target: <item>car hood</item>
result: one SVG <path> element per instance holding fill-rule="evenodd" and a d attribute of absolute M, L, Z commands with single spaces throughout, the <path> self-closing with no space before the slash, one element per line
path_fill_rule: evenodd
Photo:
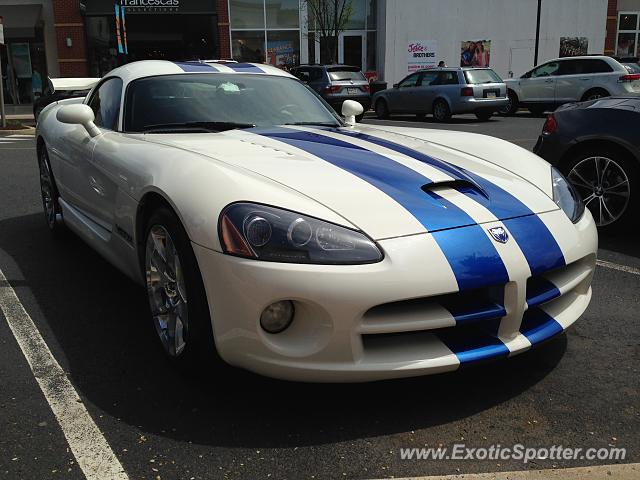
<path fill-rule="evenodd" d="M 330 209 L 346 220 L 345 225 L 358 227 L 376 240 L 448 229 L 540 213 L 558 208 L 549 195 L 550 181 L 549 166 L 536 157 L 501 140 L 480 136 L 475 146 L 487 156 L 497 156 L 500 149 L 482 148 L 482 142 L 504 144 L 513 166 L 521 155 L 524 169 L 546 170 L 549 185 L 537 186 L 504 166 L 473 154 L 474 144 L 467 141 L 462 133 L 432 141 L 405 134 L 360 125 L 347 128 L 275 127 L 204 134 L 144 135 L 146 140 L 201 154 L 267 178 L 312 199 Z M 255 192 L 254 197 L 237 199 L 260 202 L 260 192 Z"/>

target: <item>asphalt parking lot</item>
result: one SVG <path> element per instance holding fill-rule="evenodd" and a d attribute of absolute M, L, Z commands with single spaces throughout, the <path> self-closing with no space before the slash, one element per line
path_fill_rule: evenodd
<path fill-rule="evenodd" d="M 129 478 L 256 478 L 379 478 L 569 467 L 617 462 L 580 459 L 567 461 L 537 460 L 525 464 L 512 460 L 401 460 L 400 448 L 462 444 L 472 447 L 509 446 L 626 447 L 625 463 L 640 462 L 640 342 L 638 308 L 640 304 L 640 245 L 638 234 L 600 235 L 599 265 L 593 283 L 593 299 L 587 312 L 566 335 L 518 357 L 448 374 L 404 380 L 350 385 L 321 385 L 281 382 L 230 369 L 216 377 L 182 376 L 163 359 L 147 317 L 145 294 L 76 237 L 51 238 L 41 212 L 34 140 L 26 137 L 0 137 L 0 270 L 6 278 L 0 288 L 11 287 L 66 374 Z M 0 478 L 84 478 L 61 429 L 3 315 L 0 310 Z M 461 116 L 444 125 L 402 116 L 383 122 L 368 116 L 365 122 L 424 128 L 445 128 L 497 136 L 531 150 L 545 119 L 522 115 L 479 122 L 473 116 Z"/>

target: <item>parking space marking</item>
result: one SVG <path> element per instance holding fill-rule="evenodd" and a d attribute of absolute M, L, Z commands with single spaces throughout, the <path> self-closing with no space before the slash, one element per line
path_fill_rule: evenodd
<path fill-rule="evenodd" d="M 26 311 L 1 269 L 0 272 L 0 308 L 30 367 L 33 374 L 57 420 L 74 455 L 79 466 L 88 480 L 127 480 L 128 476 L 106 440 L 93 420 L 67 376 L 52 354 L 32 319 Z"/>
<path fill-rule="evenodd" d="M 437 476 L 413 477 L 398 480 L 606 480 L 614 479 L 619 480 L 638 480 L 640 473 L 640 463 L 626 464 L 602 465 L 586 467 L 578 467 L 562 469 L 529 470 L 519 471 L 486 473 L 478 474 L 462 474 Z"/>
<path fill-rule="evenodd" d="M 640 269 L 634 267 L 623 265 L 618 264 L 602 260 L 597 260 L 596 263 L 597 265 L 602 267 L 616 270 L 636 275 L 640 275 Z"/>

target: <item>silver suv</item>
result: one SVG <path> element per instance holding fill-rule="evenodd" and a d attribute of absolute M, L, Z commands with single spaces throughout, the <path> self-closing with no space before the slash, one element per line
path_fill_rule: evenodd
<path fill-rule="evenodd" d="M 453 114 L 475 113 L 479 120 L 488 120 L 495 112 L 507 105 L 506 86 L 502 79 L 490 68 L 445 67 L 418 71 L 409 75 L 391 88 L 376 93 L 373 97 L 372 102 L 378 118 L 386 118 L 391 114 L 416 114 L 418 118 L 422 118 L 427 114 L 431 113 L 436 121 L 448 121 Z"/>
<path fill-rule="evenodd" d="M 539 66 L 517 78 L 504 80 L 508 87 L 509 103 L 501 112 L 508 115 L 516 112 L 519 107 L 526 107 L 534 114 L 539 115 L 564 103 L 591 100 L 602 97 L 620 95 L 640 95 L 640 75 L 630 73 L 623 65 L 613 58 L 605 56 L 579 56 L 552 60 Z"/>

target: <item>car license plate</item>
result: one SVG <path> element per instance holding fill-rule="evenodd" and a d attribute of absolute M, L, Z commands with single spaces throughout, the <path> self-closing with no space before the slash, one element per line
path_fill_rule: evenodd
<path fill-rule="evenodd" d="M 489 98 L 496 98 L 496 93 L 494 92 L 487 92 L 487 93 L 486 97 Z"/>
<path fill-rule="evenodd" d="M 352 95 L 357 95 L 359 93 L 359 89 L 357 88 L 347 88 L 347 94 Z"/>

